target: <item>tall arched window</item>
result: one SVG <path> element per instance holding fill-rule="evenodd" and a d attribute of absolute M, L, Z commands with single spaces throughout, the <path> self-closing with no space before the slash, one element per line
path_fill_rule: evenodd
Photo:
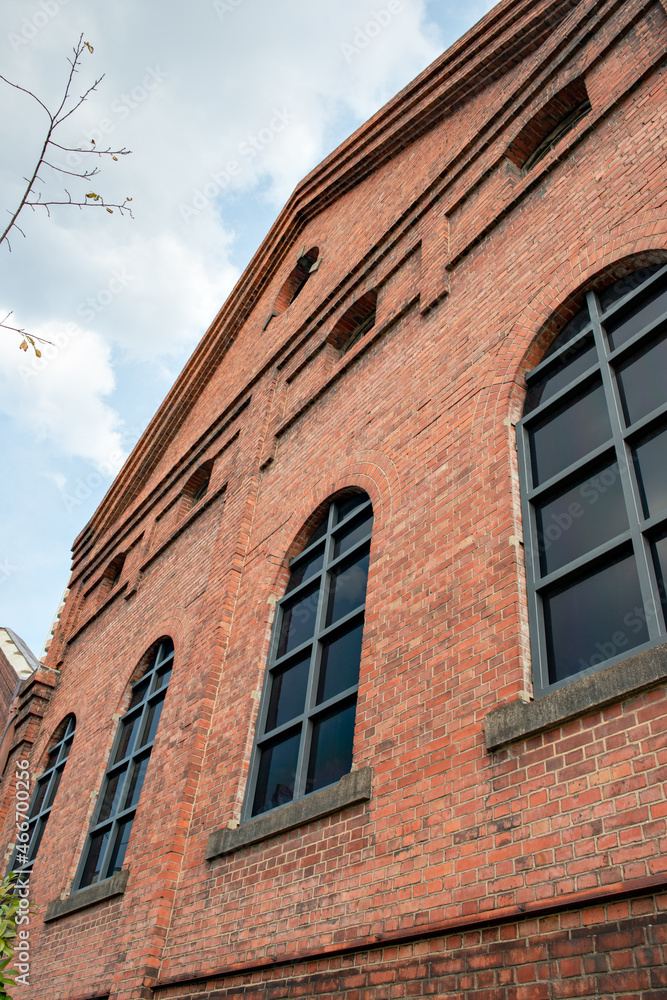
<path fill-rule="evenodd" d="M 77 889 L 105 880 L 121 869 L 124 859 L 167 689 L 172 670 L 174 651 L 172 641 L 164 637 L 150 654 L 146 668 L 133 685 L 129 707 L 120 720 L 75 885 Z"/>
<path fill-rule="evenodd" d="M 528 390 L 518 438 L 523 495 L 525 544 L 536 694 L 545 693 L 665 640 L 667 561 L 667 267 L 660 265 L 632 273 L 601 293 L 588 292 L 585 307 L 558 335 L 540 363 L 527 377 Z"/>
<path fill-rule="evenodd" d="M 74 715 L 69 715 L 57 728 L 48 751 L 44 770 L 37 781 L 26 816 L 27 830 L 18 830 L 17 842 L 10 865 L 10 870 L 26 875 L 30 874 L 45 830 L 70 751 L 74 737 L 76 722 Z M 17 784 L 18 791 L 23 782 L 20 778 Z"/>
<path fill-rule="evenodd" d="M 332 502 L 322 520 L 313 531 L 303 551 L 290 564 L 291 573 L 284 598 L 278 604 L 259 716 L 244 815 L 246 820 L 332 784 L 351 770 L 353 741 L 373 511 L 366 493 L 358 492 Z"/>

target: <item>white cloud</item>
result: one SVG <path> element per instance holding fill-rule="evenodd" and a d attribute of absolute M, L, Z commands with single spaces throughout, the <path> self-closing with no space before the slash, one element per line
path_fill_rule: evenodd
<path fill-rule="evenodd" d="M 11 417 L 18 431 L 29 430 L 38 441 L 49 441 L 55 451 L 65 457 L 86 459 L 99 468 L 112 466 L 117 470 L 125 456 L 122 446 L 121 421 L 117 413 L 103 401 L 112 392 L 115 384 L 111 361 L 111 349 L 98 334 L 73 325 L 65 329 L 55 322 L 32 328 L 31 333 L 51 342 L 54 346 L 38 345 L 43 357 L 18 350 L 19 339 L 0 330 L 0 412 Z"/>

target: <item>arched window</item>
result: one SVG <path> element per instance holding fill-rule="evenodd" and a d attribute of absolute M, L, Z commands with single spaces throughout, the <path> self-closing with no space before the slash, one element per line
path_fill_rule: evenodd
<path fill-rule="evenodd" d="M 37 781 L 30 803 L 26 818 L 28 825 L 27 831 L 19 831 L 15 848 L 10 865 L 10 870 L 26 875 L 30 874 L 46 827 L 73 741 L 76 723 L 74 716 L 70 715 L 57 728 L 48 751 L 45 768 Z M 17 792 L 23 783 L 20 779 L 17 785 Z"/>
<path fill-rule="evenodd" d="M 273 317 L 282 314 L 300 294 L 309 278 L 319 267 L 321 262 L 319 258 L 319 247 L 315 246 L 309 249 L 303 248 L 298 256 L 297 261 L 281 288 L 275 301 L 271 312 L 264 325 L 265 330 Z"/>
<path fill-rule="evenodd" d="M 351 769 L 353 741 L 373 511 L 368 495 L 360 491 L 332 502 L 301 553 L 293 559 L 285 595 L 278 604 L 256 733 L 256 737 L 244 814 L 246 820 L 336 782 Z"/>
<path fill-rule="evenodd" d="M 174 652 L 171 640 L 164 638 L 150 654 L 146 668 L 133 685 L 129 707 L 120 720 L 75 885 L 77 889 L 105 880 L 121 869 L 156 733 L 172 669 Z"/>
<path fill-rule="evenodd" d="M 209 460 L 199 467 L 187 482 L 183 490 L 183 497 L 188 508 L 195 506 L 207 493 L 210 482 L 213 465 L 213 461 Z"/>
<path fill-rule="evenodd" d="M 518 438 L 523 495 L 525 546 L 536 693 L 540 694 L 665 641 L 665 584 L 667 580 L 667 267 L 659 265 L 632 273 L 599 294 L 588 292 L 585 307 L 558 335 L 540 363 L 527 377 L 528 390 Z"/>
<path fill-rule="evenodd" d="M 374 289 L 362 296 L 350 306 L 335 325 L 328 339 L 331 344 L 342 353 L 348 352 L 375 324 L 377 304 L 377 293 Z"/>
<path fill-rule="evenodd" d="M 126 553 L 120 553 L 115 557 L 107 567 L 103 576 L 106 592 L 111 591 L 119 582 L 126 559 Z"/>

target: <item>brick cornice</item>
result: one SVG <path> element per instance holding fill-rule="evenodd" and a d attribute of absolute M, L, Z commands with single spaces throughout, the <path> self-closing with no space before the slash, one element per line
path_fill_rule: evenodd
<path fill-rule="evenodd" d="M 589 5 L 581 0 L 508 0 L 494 9 L 328 157 L 300 183 L 144 433 L 95 515 L 75 544 L 75 549 L 91 531 L 102 532 L 138 495 L 162 453 L 214 373 L 236 335 L 294 243 L 304 223 L 387 161 L 396 149 L 406 147 L 496 79 L 541 46 L 558 25 L 577 7 L 584 9 Z"/>

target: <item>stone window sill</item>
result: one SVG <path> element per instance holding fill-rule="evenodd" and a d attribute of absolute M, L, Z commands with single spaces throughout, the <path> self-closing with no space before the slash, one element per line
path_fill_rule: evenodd
<path fill-rule="evenodd" d="M 528 703 L 515 701 L 492 710 L 485 718 L 485 739 L 487 749 L 492 751 L 515 741 L 529 737 L 581 715 L 640 692 L 667 679 L 667 644 L 662 644 L 600 671 Z"/>
<path fill-rule="evenodd" d="M 44 918 L 44 922 L 50 922 L 59 918 L 78 911 L 102 901 L 121 895 L 125 892 L 129 874 L 129 869 L 123 869 L 101 883 L 90 886 L 75 892 L 66 899 L 57 899 L 48 904 Z"/>
<path fill-rule="evenodd" d="M 344 807 L 369 800 L 372 788 L 372 772 L 370 766 L 346 774 L 334 785 L 311 794 L 304 798 L 284 806 L 274 812 L 253 819 L 237 828 L 222 828 L 210 834 L 205 855 L 207 860 L 229 854 L 241 848 L 261 841 L 338 811 Z"/>

